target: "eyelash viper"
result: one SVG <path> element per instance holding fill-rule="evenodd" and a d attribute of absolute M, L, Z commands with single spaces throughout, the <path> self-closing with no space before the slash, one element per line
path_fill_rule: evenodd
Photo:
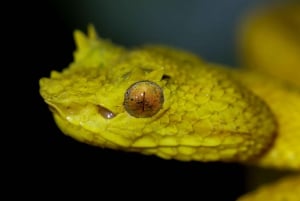
<path fill-rule="evenodd" d="M 52 112 L 55 120 L 62 132 L 82 142 L 101 147 L 151 154 L 167 159 L 207 161 L 241 162 L 241 163 L 299 171 L 300 167 L 300 150 L 299 146 L 300 132 L 300 91 L 299 74 L 280 68 L 285 61 L 291 61 L 291 66 L 299 67 L 299 42 L 295 45 L 293 36 L 284 38 L 289 32 L 279 26 L 285 23 L 275 21 L 284 16 L 280 10 L 253 20 L 254 16 L 242 29 L 246 30 L 240 39 L 242 56 L 249 68 L 241 69 L 231 69 L 205 61 L 192 54 L 182 50 L 159 45 L 147 45 L 133 49 L 128 49 L 98 37 L 93 26 L 89 26 L 87 35 L 78 30 L 74 32 L 77 49 L 74 54 L 74 62 L 61 72 L 52 71 L 50 78 L 40 78 L 40 93 Z M 269 187 L 264 187 L 253 193 L 239 199 L 244 200 L 263 200 L 271 191 L 273 195 L 279 192 L 296 200 L 300 192 L 299 186 L 294 194 L 290 193 L 291 188 L 300 183 L 299 175 L 286 179 Z M 299 23 L 299 7 L 289 8 L 288 12 L 296 20 L 282 19 L 288 22 Z M 266 55 L 276 51 L 280 53 L 277 57 Z M 274 51 L 266 50 L 270 42 Z M 250 69 L 255 66 L 261 69 Z M 268 22 L 271 26 L 265 26 Z M 293 51 L 282 51 L 288 49 Z M 278 30 L 283 32 L 273 32 Z"/>

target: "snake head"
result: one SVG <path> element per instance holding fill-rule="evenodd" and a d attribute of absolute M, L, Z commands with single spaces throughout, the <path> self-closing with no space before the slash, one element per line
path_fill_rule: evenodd
<path fill-rule="evenodd" d="M 98 37 L 93 27 L 90 25 L 87 36 L 78 30 L 74 32 L 77 49 L 74 54 L 74 62 L 61 72 L 52 71 L 49 78 L 41 78 L 40 83 L 40 93 L 49 107 L 59 128 L 66 134 L 82 142 L 97 146 L 156 155 L 168 159 L 211 161 L 220 160 L 229 161 L 246 160 L 261 153 L 266 145 L 270 144 L 274 136 L 275 124 L 272 114 L 266 104 L 233 78 L 228 71 L 219 66 L 207 63 L 190 53 L 163 46 L 149 45 L 133 49 L 126 49 Z"/>

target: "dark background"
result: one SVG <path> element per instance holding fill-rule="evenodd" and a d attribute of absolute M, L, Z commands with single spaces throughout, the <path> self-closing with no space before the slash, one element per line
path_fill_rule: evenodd
<path fill-rule="evenodd" d="M 5 86 L 9 93 L 8 102 L 14 107 L 6 107 L 9 111 L 7 124 L 9 125 L 8 135 L 13 139 L 9 141 L 4 141 L 5 145 L 9 147 L 6 152 L 15 154 L 9 157 L 9 162 L 5 164 L 12 165 L 13 173 L 9 173 L 9 186 L 29 189 L 22 195 L 38 196 L 38 192 L 45 197 L 52 196 L 59 199 L 61 192 L 71 196 L 83 193 L 87 196 L 94 196 L 101 200 L 107 195 L 112 199 L 116 196 L 127 198 L 160 200 L 164 198 L 170 200 L 176 198 L 187 200 L 233 200 L 245 192 L 245 179 L 243 166 L 236 164 L 185 162 L 161 159 L 156 157 L 97 148 L 80 143 L 62 134 L 56 126 L 48 109 L 39 94 L 39 87 L 38 82 L 41 77 L 49 76 L 51 69 L 60 70 L 72 61 L 72 53 L 75 47 L 73 42 L 72 33 L 75 28 L 85 29 L 88 22 L 93 22 L 99 31 L 100 35 L 127 46 L 133 46 L 147 42 L 162 43 L 184 48 L 195 52 L 212 61 L 236 66 L 234 34 L 235 27 L 240 15 L 250 7 L 255 7 L 259 1 L 244 0 L 220 1 L 188 1 L 123 1 L 119 4 L 114 1 L 63 1 L 16 2 L 5 17 L 7 24 L 3 25 L 3 31 L 10 36 L 3 41 L 8 45 L 7 52 L 11 53 L 8 76 L 10 78 L 9 87 Z"/>

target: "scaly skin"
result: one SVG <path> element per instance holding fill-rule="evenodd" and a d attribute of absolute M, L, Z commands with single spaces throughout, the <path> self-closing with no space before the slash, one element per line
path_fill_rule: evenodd
<path fill-rule="evenodd" d="M 210 161 L 222 160 L 227 161 L 245 161 L 260 155 L 272 142 L 277 130 L 275 118 L 267 105 L 250 91 L 232 78 L 230 73 L 218 66 L 206 63 L 191 54 L 181 51 L 160 46 L 149 46 L 132 50 L 127 50 L 95 37 L 94 29 L 90 27 L 88 39 L 79 31 L 75 32 L 78 49 L 75 55 L 75 61 L 61 73 L 51 72 L 51 78 L 42 78 L 40 82 L 41 87 L 40 91 L 47 104 L 51 106 L 56 121 L 61 129 L 67 134 L 79 140 L 93 145 L 157 155 L 167 159 Z M 130 115 L 123 107 L 124 95 L 129 86 L 141 80 L 148 80 L 156 83 L 162 88 L 165 100 L 162 109 L 152 117 L 144 118 L 137 118 Z M 114 113 L 115 117 L 109 120 L 99 114 L 99 107 L 106 108 Z M 169 77 L 165 80 L 163 76 Z M 92 57 L 97 56 L 97 60 Z"/>
<path fill-rule="evenodd" d="M 255 93 L 259 96 L 262 97 L 271 109 L 276 118 L 278 127 L 277 128 L 277 134 L 275 139 L 270 148 L 263 154 L 253 162 L 258 163 L 262 166 L 269 167 L 275 167 L 279 169 L 285 169 L 287 168 L 295 170 L 300 170 L 300 159 L 299 161 L 300 151 L 299 143 L 300 135 L 300 88 L 266 75 L 248 71 L 243 71 L 238 75 L 242 82 L 247 86 Z"/>
<path fill-rule="evenodd" d="M 248 70 L 231 70 L 222 66 L 205 62 L 190 53 L 163 46 L 147 46 L 129 50 L 98 37 L 93 27 L 89 26 L 87 37 L 81 31 L 75 31 L 75 38 L 77 49 L 74 55 L 74 62 L 62 72 L 52 71 L 50 78 L 41 78 L 40 83 L 40 93 L 52 111 L 57 124 L 64 133 L 82 142 L 101 147 L 137 152 L 145 154 L 153 154 L 166 159 L 209 161 L 217 161 L 249 163 L 258 165 L 300 171 L 300 148 L 297 143 L 300 138 L 300 91 L 298 87 L 290 85 L 271 76 Z M 124 109 L 124 97 L 127 90 L 132 84 L 145 80 L 153 82 L 160 86 L 163 92 L 164 100 L 162 107 L 157 113 L 149 117 L 138 118 L 131 115 Z M 286 194 L 295 183 L 300 183 L 299 175 L 282 184 L 276 184 L 256 192 L 270 198 L 270 192 L 275 196 L 274 192 Z M 256 194 L 240 198 L 247 200 L 256 199 Z M 293 192 L 292 200 L 296 200 L 299 196 L 299 190 Z M 279 186 L 285 186 L 282 191 L 278 190 Z M 262 196 L 260 200 L 267 200 Z M 291 184 L 290 188 L 285 185 Z"/>
<path fill-rule="evenodd" d="M 282 168 L 288 163 L 290 168 L 299 171 L 299 158 L 300 150 L 299 146 L 300 132 L 300 106 L 299 96 L 300 78 L 299 74 L 300 66 L 300 3 L 295 1 L 294 3 L 282 4 L 272 7 L 265 7 L 250 13 L 247 18 L 242 20 L 238 35 L 239 55 L 243 66 L 256 71 L 266 73 L 285 81 L 275 81 L 271 78 L 252 73 L 252 75 L 247 74 L 242 80 L 256 93 L 266 101 L 276 116 L 278 124 L 278 134 L 271 148 L 260 158 L 256 162 L 265 166 L 272 161 L 273 167 Z M 281 200 L 294 201 L 299 200 L 300 196 L 300 174 L 283 179 L 273 184 L 266 185 L 251 193 L 240 198 L 239 201 Z"/>

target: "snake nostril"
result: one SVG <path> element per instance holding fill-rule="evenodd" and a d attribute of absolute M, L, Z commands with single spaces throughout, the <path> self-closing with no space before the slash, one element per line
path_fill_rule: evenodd
<path fill-rule="evenodd" d="M 98 111 L 101 115 L 102 116 L 107 119 L 111 119 L 115 117 L 116 116 L 113 112 L 102 106 L 98 105 L 97 106 Z"/>

